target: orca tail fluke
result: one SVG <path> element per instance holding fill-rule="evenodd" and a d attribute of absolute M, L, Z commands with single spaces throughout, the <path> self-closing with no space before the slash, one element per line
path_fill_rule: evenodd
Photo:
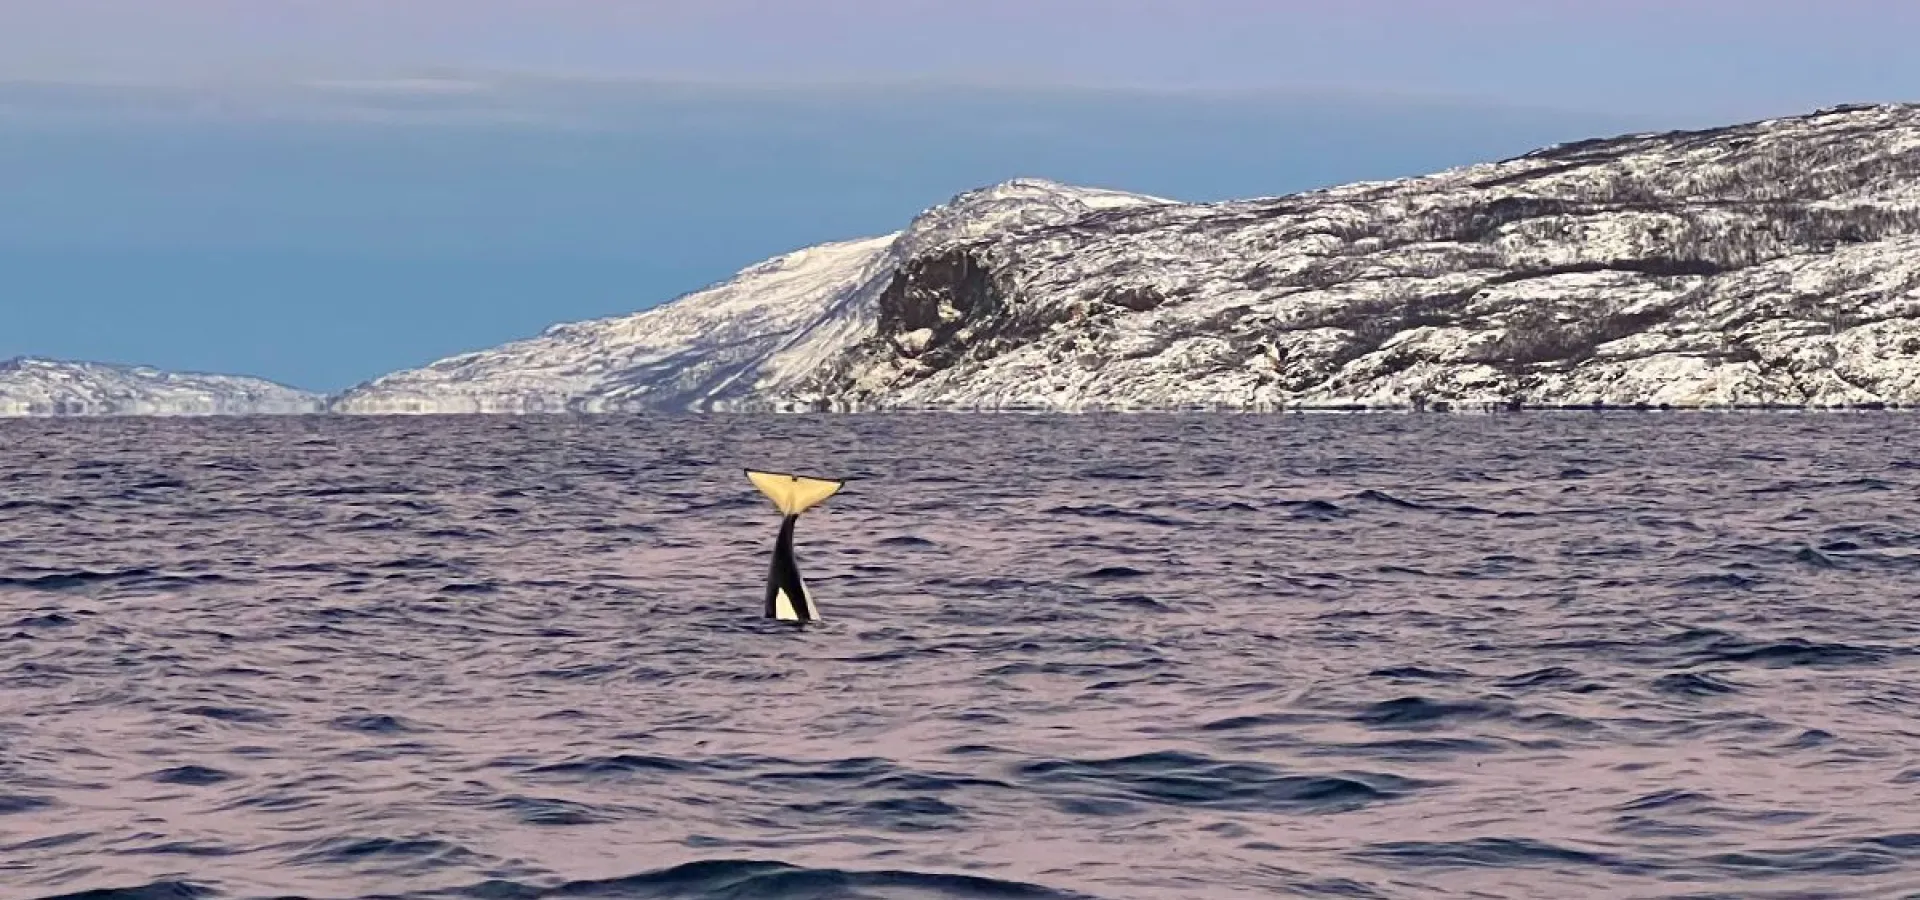
<path fill-rule="evenodd" d="M 793 538 L 795 526 L 801 514 L 832 496 L 844 485 L 843 481 L 819 479 L 783 473 L 771 473 L 748 470 L 747 475 L 757 488 L 770 499 L 784 516 L 770 565 L 766 588 L 764 618 L 805 624 L 819 619 L 818 611 L 798 570 L 793 551 Z"/>
<path fill-rule="evenodd" d="M 759 490 L 770 499 L 784 516 L 797 516 L 824 501 L 839 491 L 845 482 L 840 480 L 819 479 L 785 473 L 775 473 L 747 470 L 747 476 Z"/>

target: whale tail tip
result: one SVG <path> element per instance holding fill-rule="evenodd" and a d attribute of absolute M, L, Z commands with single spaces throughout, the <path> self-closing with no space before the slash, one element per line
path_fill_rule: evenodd
<path fill-rule="evenodd" d="M 844 480 L 821 479 L 792 474 L 747 470 L 747 478 L 786 516 L 798 516 L 837 493 L 845 484 Z"/>

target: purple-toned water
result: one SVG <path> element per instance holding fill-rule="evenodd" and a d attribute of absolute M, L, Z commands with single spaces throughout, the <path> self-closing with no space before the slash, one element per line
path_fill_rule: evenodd
<path fill-rule="evenodd" d="M 0 426 L 0 898 L 117 898 L 610 897 L 1377 898 L 1904 897 L 1920 892 L 1920 420 L 1907 415 L 1609 414 L 1466 417 L 788 417 L 18 422 Z M 749 466 L 853 478 L 849 488 L 799 523 L 799 561 L 828 621 L 805 633 L 756 618 L 777 514 L 741 474 Z"/>

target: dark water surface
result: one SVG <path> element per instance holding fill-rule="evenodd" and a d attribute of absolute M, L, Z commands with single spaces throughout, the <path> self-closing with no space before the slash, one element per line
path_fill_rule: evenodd
<path fill-rule="evenodd" d="M 935 898 L 1920 897 L 1920 419 L 1902 415 L 1539 414 L 1510 417 L 1015 417 L 99 421 L 0 425 L 0 897 L 127 898 Z M 858 479 L 800 525 L 799 557 L 828 622 L 805 633 L 756 619 L 776 514 L 740 474 L 748 464 Z"/>

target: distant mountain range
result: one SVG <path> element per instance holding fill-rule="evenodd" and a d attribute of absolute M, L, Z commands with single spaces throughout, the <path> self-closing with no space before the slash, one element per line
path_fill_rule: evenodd
<path fill-rule="evenodd" d="M 0 417 L 38 417 L 124 415 L 159 416 L 298 414 L 327 411 L 328 398 L 259 379 L 228 375 L 166 372 L 149 367 L 25 358 L 0 361 Z"/>
<path fill-rule="evenodd" d="M 324 399 L 255 380 L 25 360 L 0 369 L 0 414 L 211 412 L 468 413 L 757 410 L 1032 409 L 1436 409 L 1562 406 L 1867 406 L 1920 404 L 1920 105 L 1846 107 L 1721 129 L 1636 135 L 1550 147 L 1512 160 L 1269 199 L 1202 205 L 1025 179 L 957 196 L 892 235 L 810 247 L 749 268 L 727 281 L 632 316 L 558 325 L 536 337 L 391 374 Z"/>

